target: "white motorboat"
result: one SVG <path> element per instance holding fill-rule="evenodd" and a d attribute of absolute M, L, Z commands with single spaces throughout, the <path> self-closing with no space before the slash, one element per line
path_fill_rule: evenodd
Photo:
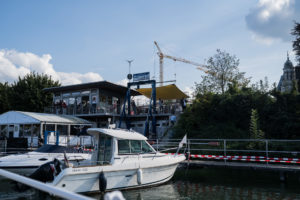
<path fill-rule="evenodd" d="M 75 148 L 56 145 L 52 145 L 46 144 L 48 145 L 44 145 L 36 150 L 35 151 L 22 154 L 15 154 L 3 157 L 0 158 L 0 169 L 4 169 L 16 173 L 27 176 L 31 174 L 36 170 L 42 165 L 50 161 L 53 161 L 55 158 L 59 160 L 64 160 L 64 152 L 66 152 L 67 159 L 75 165 L 78 165 L 79 162 L 84 160 L 91 159 L 91 153 L 86 153 L 80 150 L 75 149 Z"/>
<path fill-rule="evenodd" d="M 117 129 L 90 128 L 87 132 L 95 137 L 95 150 L 92 155 L 92 159 L 84 162 L 79 166 L 70 166 L 65 168 L 56 176 L 55 176 L 53 181 L 46 183 L 74 192 L 91 192 L 104 191 L 118 189 L 126 189 L 157 185 L 166 182 L 171 179 L 179 163 L 185 159 L 185 155 L 167 155 L 163 153 L 156 152 L 147 141 L 147 138 L 139 133 L 132 131 Z"/>

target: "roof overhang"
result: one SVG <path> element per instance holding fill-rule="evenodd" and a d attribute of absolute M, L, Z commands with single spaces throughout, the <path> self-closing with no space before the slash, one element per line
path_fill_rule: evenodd
<path fill-rule="evenodd" d="M 188 98 L 189 96 L 187 95 L 179 89 L 178 88 L 175 84 L 171 84 L 171 85 L 162 86 L 160 87 L 156 87 L 156 98 L 159 99 L 159 98 L 165 100 L 177 99 Z M 140 88 L 142 89 L 137 89 L 138 92 L 149 98 L 151 98 L 152 90 L 152 88 Z"/>
<path fill-rule="evenodd" d="M 114 129 L 96 128 L 89 128 L 87 131 L 88 134 L 93 135 L 103 134 L 108 135 L 115 138 L 129 140 L 147 140 L 147 137 L 146 137 L 139 133 L 138 132 L 121 129 Z"/>
<path fill-rule="evenodd" d="M 42 123 L 47 124 L 51 124 L 72 125 L 92 125 L 92 123 L 87 120 L 79 118 L 74 116 L 66 115 L 59 115 L 43 113 L 26 112 L 20 111 L 10 111 L 0 115 L 0 125 L 13 124 L 40 124 Z"/>
<path fill-rule="evenodd" d="M 105 90 L 112 91 L 119 93 L 125 96 L 125 95 L 127 91 L 127 87 L 117 84 L 112 83 L 107 81 L 100 81 L 96 82 L 84 83 L 82 84 L 70 85 L 58 87 L 44 88 L 43 91 L 48 92 L 66 92 L 80 90 L 90 89 L 97 88 Z M 131 88 L 131 95 L 134 96 L 141 95 L 140 93 L 135 90 L 132 90 Z"/>

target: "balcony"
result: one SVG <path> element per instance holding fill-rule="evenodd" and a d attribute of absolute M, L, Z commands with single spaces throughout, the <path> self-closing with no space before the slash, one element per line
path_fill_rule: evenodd
<path fill-rule="evenodd" d="M 85 115 L 120 115 L 122 110 L 121 106 L 113 105 L 109 105 L 105 104 L 107 105 L 80 105 L 76 106 L 72 105 L 62 106 L 56 106 L 46 107 L 44 110 L 45 113 L 57 114 L 72 115 L 76 116 Z M 182 112 L 182 109 L 179 103 L 172 103 L 164 105 L 160 108 L 157 104 L 156 110 L 156 114 L 159 115 L 165 115 L 178 114 Z M 131 115 L 147 115 L 149 110 L 149 105 L 140 105 L 136 106 L 131 106 Z M 126 108 L 126 114 L 127 112 L 127 106 Z"/>
<path fill-rule="evenodd" d="M 59 114 L 70 115 L 115 115 L 119 115 L 120 113 L 120 107 L 113 105 L 104 105 L 100 106 L 94 105 L 76 105 L 78 106 L 73 105 L 61 106 L 60 105 L 56 106 L 46 107 L 44 110 L 45 113 Z"/>

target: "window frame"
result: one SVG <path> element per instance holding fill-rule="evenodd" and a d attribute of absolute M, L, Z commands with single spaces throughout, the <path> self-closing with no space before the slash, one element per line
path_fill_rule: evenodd
<path fill-rule="evenodd" d="M 156 153 L 155 149 L 148 143 L 144 140 L 135 140 L 121 139 L 117 139 L 118 150 L 117 148 L 118 155 L 132 155 L 147 154 L 151 154 Z M 129 145 L 129 153 L 120 153 L 119 150 L 119 141 L 128 141 Z M 132 152 L 132 148 L 131 141 L 139 141 L 140 143 L 140 152 Z M 143 147 L 143 141 L 152 151 L 150 152 L 144 152 L 142 151 Z"/>

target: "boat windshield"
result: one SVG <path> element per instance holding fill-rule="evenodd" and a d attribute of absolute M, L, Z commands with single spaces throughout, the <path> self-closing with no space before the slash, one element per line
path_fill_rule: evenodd
<path fill-rule="evenodd" d="M 113 141 L 111 136 L 105 135 L 100 135 L 99 137 L 98 148 L 98 152 L 97 163 L 100 164 L 109 164 L 111 162 L 112 154 L 112 141 Z"/>
<path fill-rule="evenodd" d="M 35 151 L 35 152 L 44 153 L 65 153 L 63 152 L 70 153 L 78 153 L 78 150 L 74 148 L 62 146 L 56 145 L 51 145 L 47 144 L 42 146 L 36 150 Z"/>
<path fill-rule="evenodd" d="M 142 140 L 118 140 L 118 154 L 135 154 L 150 153 L 154 152 L 153 148 L 151 148 L 151 147 L 146 141 Z"/>

